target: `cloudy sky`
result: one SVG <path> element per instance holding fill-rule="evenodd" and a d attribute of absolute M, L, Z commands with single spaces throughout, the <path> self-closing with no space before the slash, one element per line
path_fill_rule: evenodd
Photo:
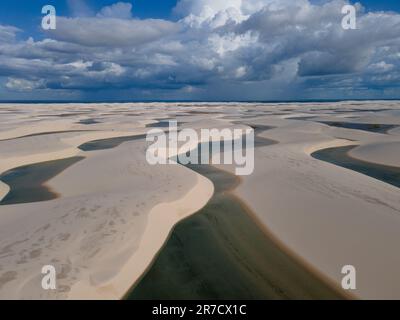
<path fill-rule="evenodd" d="M 52 0 L 0 0 L 0 100 L 83 100 L 87 101 L 130 100 L 254 100 L 367 99 L 400 98 L 400 0 L 366 0 L 355 4 L 357 11 L 357 30 L 342 29 L 342 8 L 349 1 L 339 0 L 123 0 Z M 57 28 L 49 31 L 41 29 L 42 7 L 47 4 L 53 4 L 57 11 Z"/>

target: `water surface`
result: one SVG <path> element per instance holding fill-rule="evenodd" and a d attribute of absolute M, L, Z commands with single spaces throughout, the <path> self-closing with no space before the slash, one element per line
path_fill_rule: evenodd
<path fill-rule="evenodd" d="M 343 146 L 345 147 L 340 147 L 324 149 L 313 153 L 311 157 L 327 162 L 352 170 L 382 181 L 388 183 L 397 187 L 400 187 L 400 167 L 387 166 L 369 162 L 364 161 L 353 158 L 349 156 L 349 152 L 358 146 Z"/>
<path fill-rule="evenodd" d="M 79 133 L 92 132 L 96 130 L 67 130 L 65 131 L 54 131 L 37 133 L 25 135 L 13 138 L 1 139 L 0 138 L 0 142 L 3 141 L 7 141 L 25 138 L 32 137 L 42 136 L 53 135 L 61 134 L 74 133 Z"/>
<path fill-rule="evenodd" d="M 79 124 L 90 125 L 101 123 L 99 121 L 93 118 L 89 118 L 91 119 L 83 119 L 78 122 Z"/>
<path fill-rule="evenodd" d="M 251 216 L 251 212 L 232 192 L 240 182 L 238 177 L 209 165 L 189 165 L 186 166 L 211 180 L 216 188 L 212 198 L 204 208 L 192 216 L 178 223 L 167 242 L 158 254 L 149 270 L 127 295 L 126 299 L 295 299 L 339 299 L 343 296 L 305 268 L 276 245 L 259 226 Z M 258 144 L 264 146 L 273 144 L 276 142 L 258 137 Z"/>
<path fill-rule="evenodd" d="M 111 138 L 96 140 L 87 142 L 83 144 L 78 147 L 80 150 L 88 152 L 91 151 L 95 151 L 111 149 L 117 147 L 123 143 L 125 142 L 146 139 L 146 135 L 136 135 L 134 136 L 127 136 Z"/>
<path fill-rule="evenodd" d="M 47 187 L 45 183 L 60 173 L 74 164 L 84 159 L 83 157 L 72 157 L 70 158 L 45 162 L 18 167 L 10 170 L 0 175 L 0 180 L 5 183 L 10 187 L 10 191 L 0 203 L 0 205 L 6 205 L 37 202 L 55 199 L 59 196 Z"/>
<path fill-rule="evenodd" d="M 318 121 L 318 122 L 331 126 L 342 128 L 359 130 L 377 133 L 381 133 L 386 134 L 390 130 L 395 128 L 399 126 L 397 125 L 378 124 L 358 123 L 345 122 L 325 121 Z"/>

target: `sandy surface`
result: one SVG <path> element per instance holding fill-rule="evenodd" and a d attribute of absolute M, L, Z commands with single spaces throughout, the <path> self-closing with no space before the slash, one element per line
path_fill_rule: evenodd
<path fill-rule="evenodd" d="M 51 299 L 77 298 L 82 299 L 99 298 L 120 299 L 142 274 L 164 242 L 175 223 L 198 210 L 207 203 L 213 192 L 212 182 L 181 166 L 149 166 L 144 158 L 146 145 L 142 141 L 127 142 L 114 149 L 94 152 L 82 152 L 76 147 L 87 141 L 145 133 L 145 128 L 126 127 L 129 131 L 110 131 L 66 133 L 20 138 L 13 140 L 0 141 L 0 146 L 5 152 L 1 154 L 0 167 L 1 172 L 23 165 L 78 155 L 86 157 L 84 161 L 70 168 L 54 178 L 47 184 L 62 197 L 52 201 L 0 207 L 1 218 L 0 231 L 0 298 L 5 299 L 19 298 L 26 299 L 46 298 Z M 48 264 L 54 265 L 58 273 L 58 288 L 55 292 L 41 290 L 41 267 Z M 2 134 L 3 138 L 20 137 L 37 131 L 29 129 L 13 129 Z M 0 184 L 0 199 L 7 194 L 9 186 Z M 52 125 L 41 124 L 42 132 L 55 131 Z M 73 130 L 71 125 L 62 130 Z"/>
<path fill-rule="evenodd" d="M 138 135 L 147 132 L 145 125 L 161 119 L 176 118 L 183 126 L 197 129 L 214 127 L 219 128 L 260 124 L 275 127 L 261 135 L 279 142 L 275 145 L 258 148 L 255 153 L 255 172 L 245 177 L 236 194 L 254 211 L 257 218 L 279 242 L 311 268 L 325 276 L 336 285 L 340 285 L 342 265 L 353 264 L 357 270 L 357 290 L 351 293 L 360 298 L 400 298 L 400 255 L 397 248 L 400 238 L 400 189 L 355 172 L 314 159 L 309 154 L 323 148 L 346 145 L 360 145 L 350 153 L 355 158 L 387 165 L 400 166 L 400 131 L 396 128 L 385 134 L 333 127 L 315 121 L 341 121 L 400 125 L 400 103 L 375 101 L 320 104 L 166 104 L 162 103 L 142 104 L 0 105 L 0 112 L 5 112 L 0 118 L 0 173 L 24 165 L 79 155 L 86 158 L 49 181 L 47 185 L 61 196 L 57 199 L 45 202 L 0 206 L 0 298 L 47 299 L 72 299 L 120 299 L 145 271 L 177 222 L 200 209 L 212 195 L 213 187 L 209 181 L 182 166 L 149 166 L 144 157 L 146 146 L 144 141 L 127 142 L 113 149 L 84 153 L 76 147 L 85 142 L 112 137 Z M 41 267 L 48 264 L 54 265 L 57 270 L 58 289 L 54 291 L 41 290 Z M 8 193 L 8 186 L 0 182 L 0 200 Z M 316 119 L 294 120 L 289 118 L 310 116 Z M 96 119 L 96 124 L 82 124 L 87 119 Z M 228 164 L 224 169 L 233 171 L 234 167 Z"/>
<path fill-rule="evenodd" d="M 390 141 L 388 142 L 382 142 L 374 143 L 363 145 L 351 151 L 350 155 L 355 158 L 385 165 L 392 166 L 400 167 L 400 158 L 399 154 L 400 150 L 400 141 Z"/>

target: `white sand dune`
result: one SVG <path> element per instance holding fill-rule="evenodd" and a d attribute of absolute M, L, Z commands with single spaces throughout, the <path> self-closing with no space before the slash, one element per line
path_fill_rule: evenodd
<path fill-rule="evenodd" d="M 194 213 L 207 203 L 214 191 L 211 182 L 188 169 L 177 165 L 150 166 L 145 158 L 146 145 L 144 141 L 131 141 L 109 150 L 83 152 L 76 147 L 86 142 L 108 138 L 143 134 L 148 130 L 144 126 L 159 119 L 176 118 L 186 127 L 194 129 L 236 127 L 259 124 L 275 127 L 261 135 L 280 143 L 258 148 L 255 153 L 255 173 L 244 178 L 236 193 L 254 212 L 256 218 L 281 245 L 311 268 L 339 287 L 342 265 L 353 264 L 357 270 L 357 289 L 353 294 L 360 298 L 400 298 L 400 255 L 397 248 L 400 238 L 400 189 L 356 172 L 314 159 L 310 155 L 313 151 L 334 146 L 360 145 L 350 153 L 357 159 L 400 167 L 400 136 L 398 129 L 393 129 L 387 134 L 333 127 L 313 121 L 286 119 L 292 117 L 312 115 L 327 121 L 355 117 L 345 121 L 368 123 L 400 124 L 400 118 L 393 115 L 400 109 L 399 102 L 354 102 L 299 104 L 194 104 L 140 103 L 136 104 L 0 105 L 0 109 L 15 110 L 14 116 L 0 117 L 0 173 L 24 165 L 76 156 L 85 156 L 84 160 L 73 165 L 46 183 L 61 197 L 52 201 L 0 206 L 0 299 L 120 299 L 144 273 L 164 243 L 175 224 Z M 54 292 L 41 289 L 41 267 L 48 264 L 54 265 L 58 273 L 58 288 Z M 8 193 L 10 187 L 0 182 L 0 200 Z M 77 123 L 83 119 L 99 119 L 99 123 L 87 125 Z M 36 134 L 71 130 L 75 132 L 40 135 Z M 234 171 L 233 165 L 222 165 L 223 169 Z"/>
<path fill-rule="evenodd" d="M 363 145 L 351 151 L 350 154 L 353 157 L 358 159 L 372 162 L 377 163 L 384 165 L 400 167 L 400 141 L 391 141 L 387 142 L 380 142 Z"/>
<path fill-rule="evenodd" d="M 139 142 L 128 142 L 118 147 L 117 158 L 113 150 L 94 153 L 54 178 L 48 186 L 62 194 L 62 198 L 46 202 L 5 206 L 1 208 L 0 243 L 2 249 L 1 264 L 12 268 L 16 280 L 1 284 L 0 298 L 78 298 L 82 299 L 95 298 L 117 299 L 122 297 L 130 287 L 141 275 L 164 242 L 173 226 L 179 220 L 195 212 L 205 205 L 212 194 L 213 188 L 211 182 L 180 166 L 164 166 L 152 167 L 146 162 Z M 61 274 L 58 278 L 59 291 L 40 291 L 41 267 L 47 264 L 57 265 Z"/>

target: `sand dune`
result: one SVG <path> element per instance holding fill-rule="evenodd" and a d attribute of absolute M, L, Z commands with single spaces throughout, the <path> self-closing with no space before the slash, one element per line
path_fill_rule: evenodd
<path fill-rule="evenodd" d="M 358 272 L 357 290 L 350 293 L 359 298 L 400 298 L 400 281 L 398 274 L 400 259 L 397 248 L 400 224 L 400 192 L 398 188 L 354 171 L 314 159 L 309 155 L 314 151 L 336 146 L 359 145 L 349 153 L 355 158 L 380 164 L 400 166 L 400 134 L 396 127 L 385 134 L 331 126 L 317 121 L 341 121 L 376 124 L 400 125 L 400 118 L 395 116 L 400 107 L 398 102 L 379 102 L 375 101 L 301 104 L 224 104 L 212 103 L 194 104 L 140 103 L 136 104 L 4 105 L 0 107 L 15 112 L 0 118 L 0 173 L 25 165 L 77 156 L 86 157 L 45 183 L 60 196 L 52 201 L 0 206 L 0 299 L 120 299 L 141 278 L 168 237 L 174 225 L 202 208 L 212 196 L 213 184 L 200 175 L 182 166 L 150 166 L 145 159 L 146 143 L 141 140 L 125 142 L 113 149 L 85 152 L 77 148 L 85 142 L 110 138 L 145 134 L 149 128 L 144 127 L 161 119 L 178 119 L 187 128 L 228 128 L 260 125 L 274 127 L 261 135 L 278 142 L 274 145 L 257 148 L 255 155 L 255 173 L 244 177 L 236 193 L 255 213 L 255 218 L 289 253 L 294 255 L 307 267 L 324 277 L 335 286 L 340 286 L 342 265 L 353 264 Z M 56 265 L 58 286 L 56 291 L 41 290 L 41 267 L 48 264 Z M 8 193 L 10 187 L 0 182 L 0 200 Z M 220 165 L 222 169 L 234 172 L 233 165 Z M 96 123 L 85 124 L 80 120 L 96 119 Z M 301 121 L 292 118 L 307 117 Z"/>

